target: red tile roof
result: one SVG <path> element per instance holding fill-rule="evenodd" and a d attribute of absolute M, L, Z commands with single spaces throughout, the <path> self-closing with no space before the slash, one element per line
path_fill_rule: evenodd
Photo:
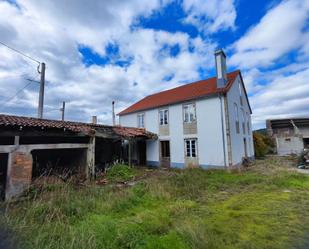
<path fill-rule="evenodd" d="M 112 126 L 96 124 L 77 122 L 40 119 L 28 117 L 16 116 L 0 114 L 0 128 L 3 127 L 26 127 L 43 129 L 59 129 L 73 132 L 74 133 L 81 133 L 87 135 L 94 135 L 96 131 L 103 132 L 114 135 L 122 137 L 139 137 L 154 138 L 156 135 L 143 129 L 139 128 L 126 127 L 118 126 Z"/>
<path fill-rule="evenodd" d="M 187 101 L 195 99 L 209 95 L 220 93 L 226 93 L 230 88 L 236 77 L 240 74 L 239 70 L 232 72 L 227 74 L 228 80 L 227 85 L 223 88 L 217 88 L 216 77 L 211 78 L 195 82 L 178 87 L 151 95 L 148 96 L 137 102 L 121 112 L 117 115 L 121 115 L 154 108 L 180 102 Z"/>

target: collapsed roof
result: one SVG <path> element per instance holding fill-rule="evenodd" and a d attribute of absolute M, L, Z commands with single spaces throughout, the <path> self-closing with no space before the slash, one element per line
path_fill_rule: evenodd
<path fill-rule="evenodd" d="M 294 125 L 298 127 L 305 127 L 303 126 L 309 127 L 309 117 L 305 117 L 301 118 L 293 118 L 277 119 L 267 120 L 266 122 L 268 127 L 273 129 L 280 128 L 293 128 L 294 126 Z"/>

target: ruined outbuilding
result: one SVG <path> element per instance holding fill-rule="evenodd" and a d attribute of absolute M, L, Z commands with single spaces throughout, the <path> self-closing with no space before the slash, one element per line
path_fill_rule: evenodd
<path fill-rule="evenodd" d="M 52 171 L 57 172 L 69 171 L 70 175 L 76 173 L 83 174 L 86 179 L 95 177 L 96 170 L 104 169 L 105 166 L 112 163 L 117 160 L 123 161 L 129 164 L 146 165 L 146 140 L 152 139 L 156 139 L 156 135 L 143 129 L 75 122 L 50 120 L 6 115 L 0 115 L 0 190 L 2 199 L 9 199 L 20 194 L 29 187 L 33 179 L 48 173 Z"/>
<path fill-rule="evenodd" d="M 274 139 L 276 146 L 277 153 L 280 155 L 299 154 L 303 151 L 303 149 L 309 147 L 309 118 L 288 118 L 286 119 L 279 119 L 267 120 L 266 123 L 267 131 L 268 135 Z"/>

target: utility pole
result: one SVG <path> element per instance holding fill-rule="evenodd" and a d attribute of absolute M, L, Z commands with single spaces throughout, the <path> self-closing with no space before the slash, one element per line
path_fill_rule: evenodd
<path fill-rule="evenodd" d="M 116 124 L 115 117 L 115 110 L 114 109 L 115 101 L 112 101 L 112 112 L 113 126 L 117 125 Z"/>
<path fill-rule="evenodd" d="M 62 109 L 61 107 L 60 110 L 62 113 L 62 121 L 64 121 L 65 107 L 65 101 L 63 101 Z"/>
<path fill-rule="evenodd" d="M 43 117 L 43 113 L 44 97 L 45 80 L 45 64 L 43 61 L 41 64 L 41 68 L 40 75 L 41 73 L 40 86 L 39 98 L 38 113 L 38 118 L 42 119 Z"/>

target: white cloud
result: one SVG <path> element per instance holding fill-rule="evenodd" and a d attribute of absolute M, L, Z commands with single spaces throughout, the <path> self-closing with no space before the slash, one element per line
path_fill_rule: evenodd
<path fill-rule="evenodd" d="M 235 28 L 236 12 L 233 0 L 211 0 L 207 1 L 203 0 L 183 0 L 183 5 L 184 11 L 188 13 L 188 15 L 185 20 L 185 22 L 195 25 L 200 31 L 213 33 L 222 30 L 233 29 Z"/>
<path fill-rule="evenodd" d="M 152 0 L 142 4 L 138 0 L 124 1 L 93 1 L 89 4 L 82 1 L 48 1 L 26 0 L 18 2 L 19 8 L 6 2 L 0 2 L 0 31 L 3 41 L 42 61 L 46 62 L 47 68 L 46 72 L 45 109 L 46 113 L 45 117 L 56 118 L 60 117 L 60 112 L 56 110 L 65 99 L 66 103 L 67 119 L 89 121 L 92 115 L 98 115 L 101 122 L 111 123 L 111 100 L 116 100 L 117 112 L 144 96 L 163 89 L 172 87 L 184 81 L 190 81 L 199 77 L 198 72 L 199 67 L 210 68 L 212 64 L 215 44 L 204 42 L 199 37 L 192 39 L 187 34 L 179 32 L 175 33 L 140 28 L 130 29 L 131 24 L 135 22 L 138 15 L 148 16 L 154 10 L 162 7 L 167 1 Z M 0 96 L 4 101 L 27 83 L 24 78 L 37 78 L 36 64 L 28 61 L 1 46 L 0 51 L 6 60 L 0 60 Z M 96 53 L 105 54 L 105 47 L 110 41 L 118 45 L 121 58 L 133 57 L 130 66 L 122 67 L 115 65 L 97 65 L 85 66 L 82 62 L 82 54 L 77 50 L 80 44 L 92 48 Z M 0 112 L 5 112 L 35 116 L 38 96 L 38 86 L 34 83 L 28 88 L 11 101 L 0 108 Z M 172 56 L 167 53 L 160 52 L 164 46 L 174 46 L 179 45 L 179 54 Z M 173 81 L 165 82 L 164 77 L 173 75 Z M 195 52 L 189 51 L 189 47 L 193 47 Z"/>
<path fill-rule="evenodd" d="M 187 82 L 199 79 L 199 69 L 213 69 L 214 62 L 213 53 L 217 43 L 203 39 L 199 36 L 192 38 L 184 32 L 170 32 L 139 28 L 135 25 L 140 15 L 147 17 L 156 10 L 160 10 L 169 1 L 151 0 L 142 3 L 137 0 L 119 1 L 92 1 L 86 4 L 82 1 L 23 0 L 18 2 L 19 7 L 4 1 L 0 2 L 0 26 L 1 40 L 41 61 L 45 61 L 47 66 L 45 104 L 46 118 L 60 118 L 59 110 L 62 101 L 66 101 L 67 119 L 89 121 L 92 115 L 97 115 L 100 122 L 111 123 L 111 101 L 116 100 L 117 112 L 146 95 Z M 305 27 L 308 17 L 309 1 L 294 0 L 282 2 L 268 11 L 264 17 L 230 48 L 231 57 L 227 64 L 241 68 L 247 86 L 254 115 L 253 120 L 256 127 L 265 126 L 265 118 L 292 115 L 309 115 L 308 102 L 309 90 L 306 83 L 309 76 L 309 60 L 308 31 Z M 33 83 L 9 102 L 5 101 L 28 83 L 25 78 L 38 79 L 36 64 L 0 46 L 0 112 L 29 115 L 35 116 L 38 96 L 38 85 Z M 188 15 L 186 21 L 195 25 L 205 34 L 235 28 L 236 12 L 233 1 L 211 1 L 184 0 L 183 7 Z M 82 55 L 78 49 L 81 44 L 104 56 L 107 43 L 112 43 L 118 46 L 121 59 L 131 58 L 130 64 L 125 67 L 114 65 L 84 65 Z M 292 64 L 282 63 L 288 53 L 297 49 L 296 57 Z M 170 55 L 169 49 L 177 45 L 180 53 Z M 284 65 L 276 67 L 278 60 Z M 171 82 L 164 79 L 172 76 Z"/>
<path fill-rule="evenodd" d="M 286 76 L 282 75 L 278 75 L 275 71 L 271 76 L 274 78 L 266 85 L 261 87 L 261 90 L 251 97 L 251 102 L 253 110 L 254 125 L 257 127 L 265 126 L 265 120 L 268 119 L 279 118 L 294 117 L 309 116 L 309 87 L 308 83 L 309 73 L 309 66 L 307 68 Z"/>
<path fill-rule="evenodd" d="M 300 48 L 308 43 L 308 29 L 303 31 L 307 22 L 309 14 L 309 0 L 291 0 L 289 1 L 283 1 L 278 5 L 268 11 L 258 24 L 253 27 L 240 39 L 231 47 L 235 50 L 235 52 L 228 62 L 241 68 L 251 68 L 257 66 L 261 66 L 265 67 L 273 65 L 276 60 L 292 50 L 300 49 Z"/>
<path fill-rule="evenodd" d="M 309 90 L 308 84 L 309 70 L 309 51 L 308 42 L 309 31 L 307 26 L 309 13 L 309 0 L 287 0 L 281 2 L 267 11 L 258 23 L 252 27 L 238 40 L 233 44 L 229 48 L 232 55 L 228 62 L 234 66 L 240 68 L 244 76 L 244 80 L 250 95 L 250 100 L 253 111 L 253 123 L 255 128 L 265 127 L 265 120 L 275 118 L 283 118 L 295 116 L 309 116 L 308 102 Z"/>

